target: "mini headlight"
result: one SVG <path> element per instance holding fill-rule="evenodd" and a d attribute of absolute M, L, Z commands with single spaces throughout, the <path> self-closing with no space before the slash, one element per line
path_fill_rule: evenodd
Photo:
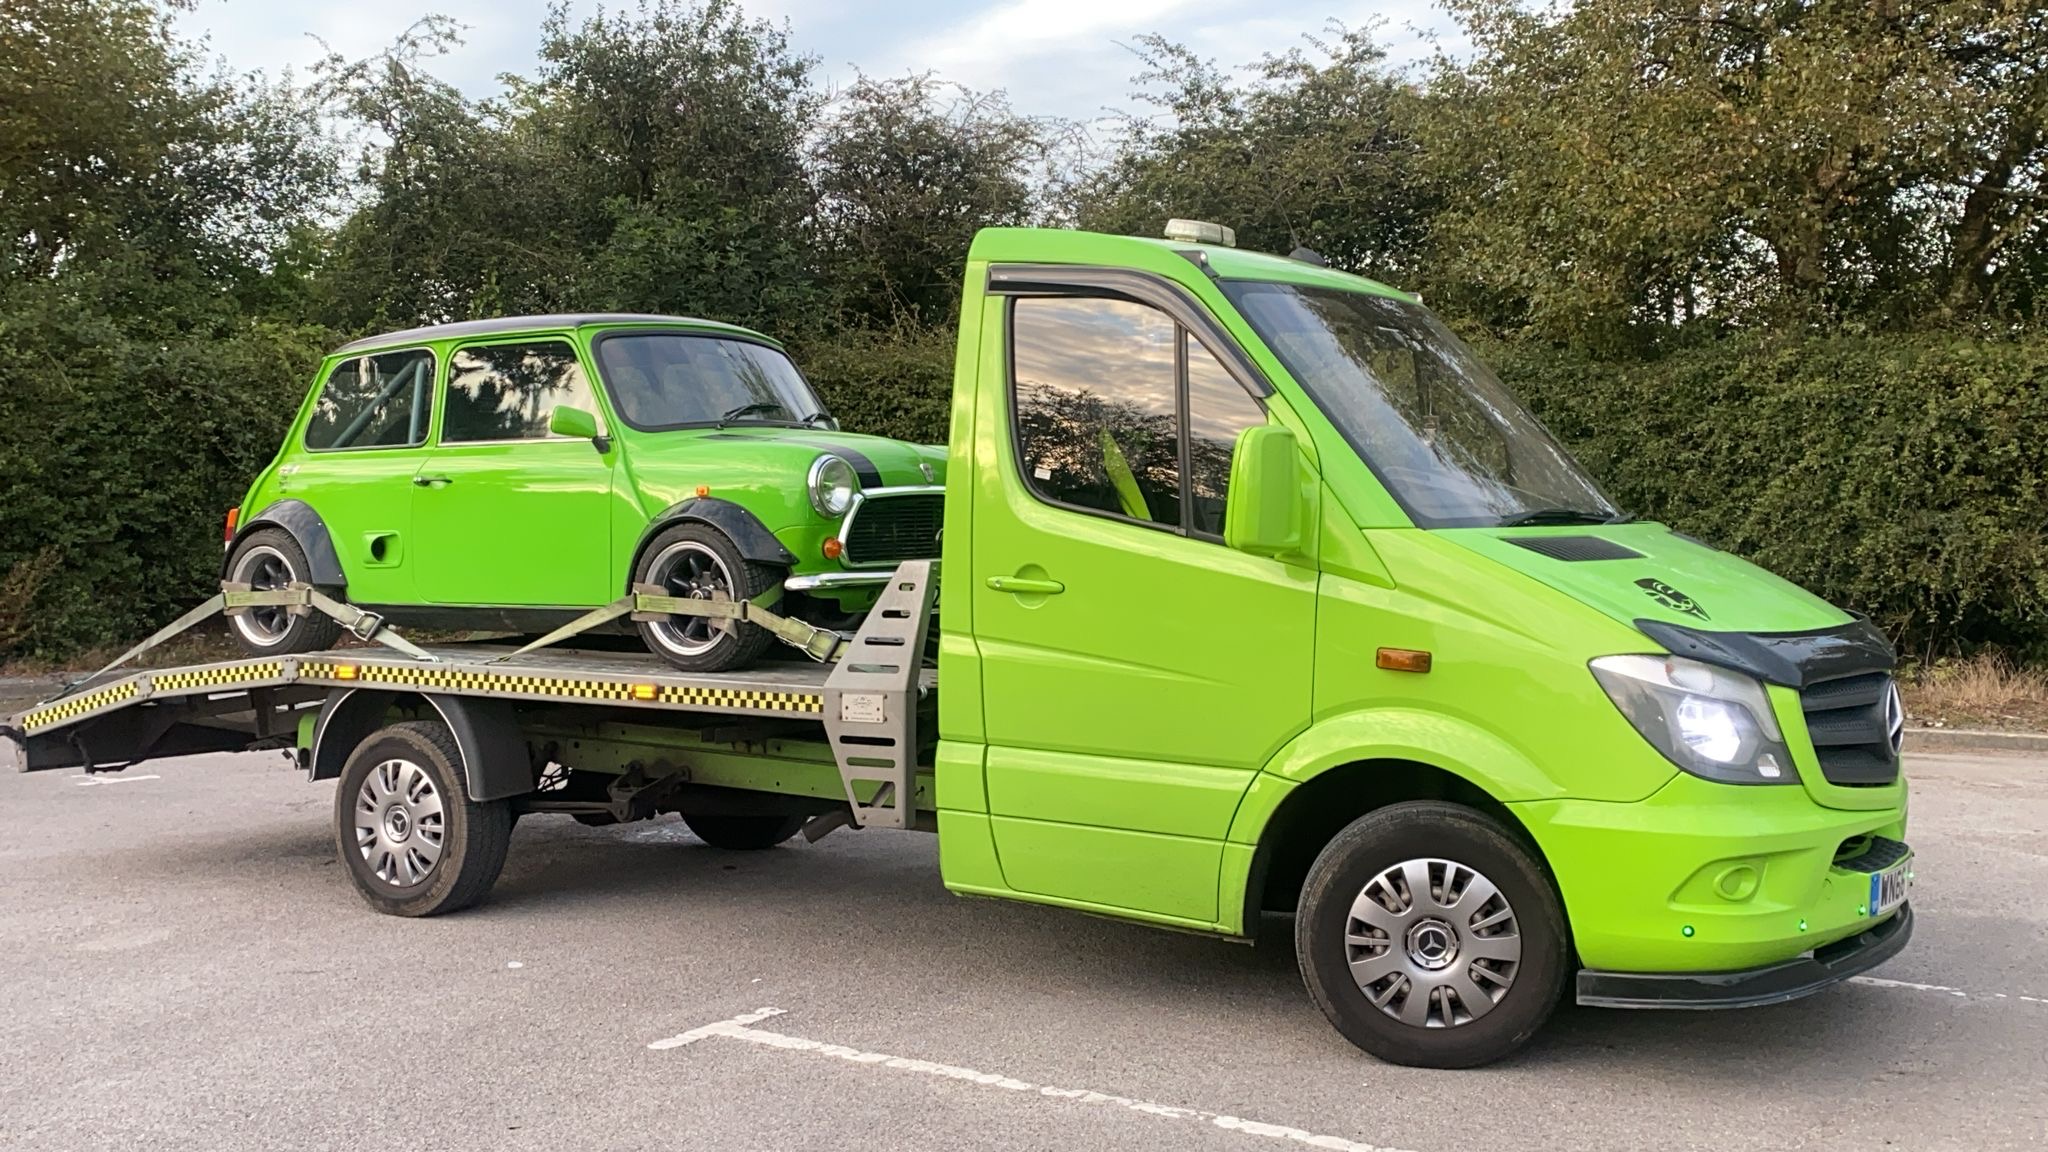
<path fill-rule="evenodd" d="M 1754 784 L 1793 783 L 1798 779 L 1763 684 L 1751 677 L 1681 657 L 1649 655 L 1619 655 L 1592 660 L 1592 673 L 1623 715 L 1661 753 L 1688 773 L 1719 782 Z"/>
<path fill-rule="evenodd" d="M 839 456 L 827 454 L 818 457 L 810 467 L 807 483 L 810 501 L 815 510 L 828 519 L 841 517 L 850 509 L 854 496 L 859 490 L 859 480 L 851 464 Z"/>

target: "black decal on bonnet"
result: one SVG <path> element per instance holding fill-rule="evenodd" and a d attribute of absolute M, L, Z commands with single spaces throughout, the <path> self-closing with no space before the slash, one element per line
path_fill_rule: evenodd
<path fill-rule="evenodd" d="M 1688 614 L 1702 620 L 1710 619 L 1707 612 L 1693 599 L 1670 585 L 1653 578 L 1643 578 L 1635 582 L 1646 594 L 1670 610 Z"/>

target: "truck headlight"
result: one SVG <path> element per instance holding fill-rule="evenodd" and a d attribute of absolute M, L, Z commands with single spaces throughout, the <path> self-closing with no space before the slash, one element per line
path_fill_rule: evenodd
<path fill-rule="evenodd" d="M 1619 710 L 1658 751 L 1688 773 L 1719 782 L 1746 784 L 1786 784 L 1798 779 L 1763 684 L 1754 678 L 1682 657 L 1653 655 L 1619 655 L 1593 659 L 1590 670 Z"/>
<path fill-rule="evenodd" d="M 853 498 L 859 491 L 859 480 L 851 464 L 838 455 L 826 454 L 818 457 L 811 465 L 808 476 L 809 499 L 812 505 L 823 517 L 835 519 L 844 515 L 850 509 Z"/>

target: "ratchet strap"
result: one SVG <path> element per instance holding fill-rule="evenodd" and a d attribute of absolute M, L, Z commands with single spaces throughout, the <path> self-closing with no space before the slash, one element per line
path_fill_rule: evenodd
<path fill-rule="evenodd" d="M 218 613 L 233 617 L 255 607 L 283 607 L 294 617 L 316 610 L 339 621 L 357 639 L 378 642 L 417 660 L 433 662 L 436 658 L 404 638 L 386 624 L 382 616 L 327 597 L 309 584 L 292 583 L 281 589 L 256 590 L 246 583 L 223 582 L 218 592 L 128 650 L 101 669 L 66 685 L 63 695 L 73 694 L 137 657 Z"/>
<path fill-rule="evenodd" d="M 779 597 L 781 589 L 771 588 L 752 600 L 736 601 L 715 590 L 709 599 L 675 597 L 656 584 L 634 584 L 631 594 L 582 615 L 512 653 L 494 659 L 491 663 L 506 662 L 628 615 L 635 622 L 652 622 L 676 615 L 706 617 L 722 630 L 729 630 L 742 621 L 762 628 L 815 661 L 827 664 L 838 660 L 850 642 L 844 635 L 775 613 L 767 606 Z"/>

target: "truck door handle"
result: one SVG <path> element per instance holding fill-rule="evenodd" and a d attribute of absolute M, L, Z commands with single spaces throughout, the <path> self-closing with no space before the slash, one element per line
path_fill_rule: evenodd
<path fill-rule="evenodd" d="M 986 579 L 986 585 L 994 591 L 1016 594 L 1043 595 L 1057 594 L 1064 591 L 1064 584 L 1058 581 L 1046 579 L 1037 579 L 1015 576 L 992 576 Z"/>
<path fill-rule="evenodd" d="M 413 485 L 420 487 L 441 487 L 452 483 L 452 478 L 444 475 L 417 475 L 412 478 Z"/>

